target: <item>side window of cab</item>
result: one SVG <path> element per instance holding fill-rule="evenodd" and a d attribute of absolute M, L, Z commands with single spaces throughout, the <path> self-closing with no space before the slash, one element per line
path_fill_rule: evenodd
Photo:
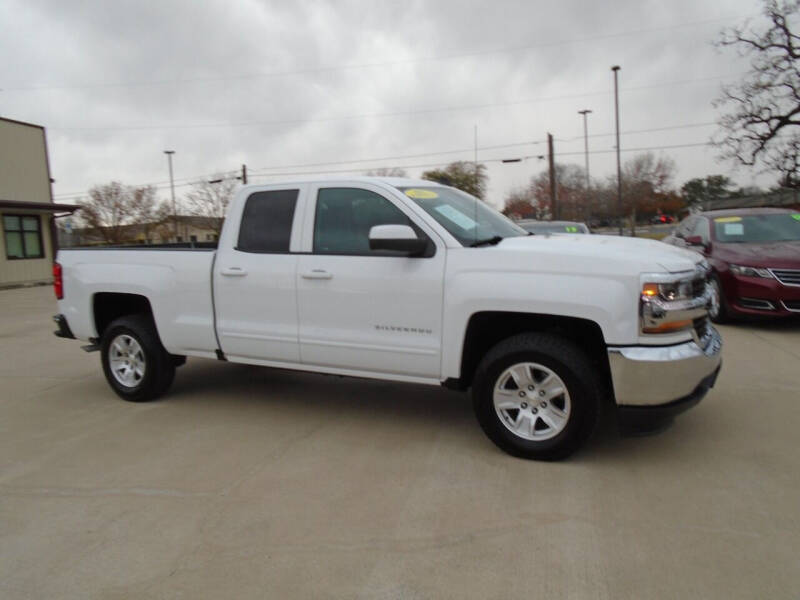
<path fill-rule="evenodd" d="M 313 253 L 320 254 L 366 256 L 397 256 L 396 252 L 374 250 L 370 250 L 369 235 L 371 228 L 378 225 L 406 225 L 412 227 L 419 238 L 427 238 L 420 228 L 389 200 L 378 194 L 368 190 L 356 188 L 321 188 L 318 193 L 314 224 Z M 429 241 L 430 250 L 434 249 L 433 243 Z"/>

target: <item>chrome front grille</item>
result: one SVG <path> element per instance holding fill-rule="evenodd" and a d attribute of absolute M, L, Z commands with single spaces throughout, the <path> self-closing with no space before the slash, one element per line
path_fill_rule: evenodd
<path fill-rule="evenodd" d="M 776 279 L 785 285 L 796 286 L 800 286 L 800 270 L 786 269 L 770 269 L 770 271 Z"/>

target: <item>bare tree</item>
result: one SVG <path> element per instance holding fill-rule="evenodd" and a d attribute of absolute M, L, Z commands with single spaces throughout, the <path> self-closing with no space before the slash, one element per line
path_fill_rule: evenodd
<path fill-rule="evenodd" d="M 156 218 L 156 209 L 155 190 L 152 186 L 137 187 L 124 185 L 119 182 L 113 181 L 107 184 L 95 186 L 89 190 L 89 199 L 83 202 L 79 215 L 88 230 L 89 235 L 108 244 L 118 244 L 135 240 L 135 232 L 130 226 L 138 224 L 146 237 Z"/>
<path fill-rule="evenodd" d="M 154 186 L 143 186 L 129 189 L 130 199 L 130 205 L 133 222 L 139 225 L 146 241 L 151 238 L 151 233 L 155 228 L 157 224 L 157 212 L 158 204 L 156 198 Z"/>
<path fill-rule="evenodd" d="M 654 204 L 657 198 L 661 198 L 670 191 L 676 168 L 674 161 L 668 157 L 664 156 L 656 157 L 652 152 L 636 155 L 623 165 L 623 175 L 622 182 L 624 202 L 631 214 L 631 226 L 635 226 L 637 212 L 641 214 L 649 214 L 655 211 Z"/>
<path fill-rule="evenodd" d="M 238 184 L 236 180 L 217 175 L 210 181 L 204 180 L 196 182 L 186 196 L 189 212 L 193 216 L 200 217 L 204 227 L 213 231 L 219 236 L 228 207 Z"/>
<path fill-rule="evenodd" d="M 83 202 L 79 214 L 91 236 L 102 239 L 106 244 L 117 244 L 124 241 L 125 228 L 131 221 L 133 213 L 129 200 L 128 188 L 119 182 L 113 181 L 107 184 L 95 186 L 89 190 L 89 199 Z"/>
<path fill-rule="evenodd" d="M 404 169 L 396 167 L 380 167 L 382 168 L 373 169 L 366 172 L 366 176 L 387 177 L 407 177 L 407 173 Z"/>
<path fill-rule="evenodd" d="M 522 186 L 511 190 L 506 196 L 504 206 L 502 213 L 509 217 L 522 219 L 529 218 L 533 218 L 537 216 L 537 210 L 536 201 L 531 186 Z"/>
<path fill-rule="evenodd" d="M 780 172 L 785 187 L 800 187 L 800 70 L 800 36 L 792 31 L 798 26 L 794 21 L 800 12 L 800 0 L 766 0 L 763 11 L 770 24 L 766 30 L 751 28 L 748 24 L 723 31 L 717 43 L 718 47 L 735 47 L 743 57 L 750 57 L 751 71 L 738 83 L 723 87 L 722 95 L 714 102 L 715 106 L 726 111 L 718 121 L 722 131 L 713 139 L 721 150 L 721 157 L 749 166 L 761 163 L 766 169 Z"/>

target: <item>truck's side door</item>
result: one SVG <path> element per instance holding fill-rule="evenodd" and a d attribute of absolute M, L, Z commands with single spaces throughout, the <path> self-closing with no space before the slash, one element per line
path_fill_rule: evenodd
<path fill-rule="evenodd" d="M 241 203 L 235 204 L 227 218 L 230 227 L 224 228 L 215 262 L 213 280 L 217 335 L 222 350 L 229 359 L 259 360 L 271 363 L 299 363 L 296 275 L 298 254 L 294 253 L 300 245 L 303 202 L 307 185 L 286 187 L 272 186 L 261 191 L 254 191 Z"/>
<path fill-rule="evenodd" d="M 434 231 L 398 199 L 378 186 L 362 183 L 351 185 L 325 184 L 310 187 L 304 229 L 304 254 L 299 257 L 297 277 L 301 360 L 305 365 L 424 378 L 438 378 L 440 372 L 443 284 L 446 252 L 442 241 Z M 411 257 L 393 252 L 370 250 L 368 235 L 372 226 L 388 224 L 410 225 L 419 236 L 429 239 L 429 248 L 425 256 Z"/>

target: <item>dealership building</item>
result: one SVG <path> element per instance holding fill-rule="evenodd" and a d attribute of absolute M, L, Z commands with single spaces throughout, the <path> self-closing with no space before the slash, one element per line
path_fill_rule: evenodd
<path fill-rule="evenodd" d="M 52 280 L 52 265 L 57 249 L 55 218 L 74 212 L 79 207 L 74 205 L 54 204 L 53 199 L 45 130 L 40 126 L 0 117 L 0 220 L 2 224 L 0 231 L 2 248 L 0 252 L 0 288 L 46 283 Z"/>

